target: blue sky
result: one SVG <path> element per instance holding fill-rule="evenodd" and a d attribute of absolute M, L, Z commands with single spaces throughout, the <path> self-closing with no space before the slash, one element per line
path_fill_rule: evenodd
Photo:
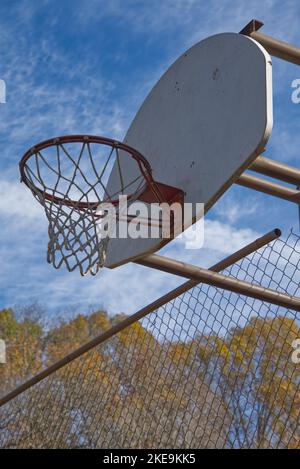
<path fill-rule="evenodd" d="M 78 272 L 57 271 L 46 263 L 47 225 L 45 216 L 24 186 L 19 183 L 18 162 L 25 150 L 38 141 L 58 135 L 81 133 L 104 135 L 122 139 L 133 117 L 149 91 L 165 70 L 180 54 L 199 40 L 219 32 L 232 31 L 237 32 L 253 17 L 266 22 L 263 32 L 300 46 L 300 4 L 298 0 L 279 1 L 195 0 L 60 0 L 37 0 L 1 1 L 0 5 L 0 41 L 1 47 L 0 78 L 5 80 L 7 87 L 7 103 L 0 105 L 1 138 L 0 211 L 1 230 L 0 235 L 0 308 L 37 301 L 44 304 L 53 312 L 87 312 L 94 307 L 106 307 L 110 313 L 124 312 L 129 314 L 182 281 L 169 275 L 156 272 L 131 264 L 112 271 L 106 270 L 96 277 L 80 277 Z M 208 266 L 278 225 L 287 234 L 292 226 L 298 231 L 297 206 L 235 186 L 217 203 L 205 220 L 205 247 L 198 251 L 184 250 L 181 243 L 173 243 L 163 250 L 168 255 L 200 265 Z M 266 155 L 299 167 L 300 129 L 300 105 L 291 103 L 292 80 L 300 77 L 299 67 L 273 58 L 274 102 L 274 127 Z"/>

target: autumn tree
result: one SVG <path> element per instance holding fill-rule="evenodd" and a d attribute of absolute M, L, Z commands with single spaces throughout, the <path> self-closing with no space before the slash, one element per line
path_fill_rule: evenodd
<path fill-rule="evenodd" d="M 36 373 L 42 367 L 42 357 L 44 345 L 44 333 L 43 328 L 39 322 L 40 312 L 38 308 L 24 308 L 18 315 L 11 309 L 5 309 L 0 312 L 0 337 L 6 342 L 6 364 L 0 365 L 0 389 L 2 393 L 16 386 L 30 376 Z"/>
<path fill-rule="evenodd" d="M 245 326 L 231 330 L 226 336 L 200 334 L 193 338 L 168 338 L 168 334 L 157 336 L 149 321 L 137 322 L 67 365 L 12 401 L 1 410 L 0 444 L 5 447 L 44 448 L 96 448 L 130 448 L 261 447 L 299 447 L 299 372 L 290 359 L 292 341 L 300 335 L 298 324 L 288 317 L 266 318 L 251 318 Z M 17 316 L 11 309 L 0 312 L 0 331 L 9 344 L 9 366 L 1 368 L 2 389 L 11 388 L 44 367 L 56 361 L 123 319 L 124 315 L 110 316 L 104 311 L 97 311 L 90 315 L 80 314 L 71 319 L 60 321 L 50 328 L 42 326 L 40 321 L 33 314 Z"/>
<path fill-rule="evenodd" d="M 229 445 L 233 447 L 264 448 L 275 447 L 300 447 L 300 438 L 299 427 L 300 409 L 299 368 L 291 361 L 292 343 L 295 339 L 300 337 L 300 330 L 295 320 L 288 317 L 266 318 L 255 317 L 251 319 L 245 327 L 233 329 L 223 340 L 217 336 L 201 337 L 202 360 L 206 367 L 206 373 L 231 412 L 232 420 L 228 435 Z"/>

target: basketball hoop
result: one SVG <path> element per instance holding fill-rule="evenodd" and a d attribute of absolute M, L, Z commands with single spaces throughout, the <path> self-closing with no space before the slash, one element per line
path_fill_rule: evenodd
<path fill-rule="evenodd" d="M 133 148 L 121 142 L 100 136 L 80 135 L 59 137 L 41 142 L 27 151 L 20 162 L 21 181 L 25 183 L 38 201 L 44 208 L 49 224 L 48 230 L 49 236 L 47 259 L 57 269 L 64 263 L 70 272 L 79 267 L 82 276 L 90 272 L 93 276 L 104 266 L 109 242 L 109 232 L 105 237 L 101 236 L 99 227 L 105 218 L 106 207 L 110 205 L 116 208 L 117 218 L 121 214 L 118 197 L 125 194 L 129 203 L 139 200 L 148 203 L 170 203 L 183 201 L 183 192 L 179 189 L 156 182 L 153 178 L 151 166 L 143 155 Z M 117 190 L 112 193 L 108 192 L 107 183 L 114 163 L 118 169 L 117 182 Z M 129 158 L 133 166 L 135 176 L 129 181 L 125 181 L 122 169 L 123 161 Z M 128 223 L 133 219 L 128 217 Z"/>

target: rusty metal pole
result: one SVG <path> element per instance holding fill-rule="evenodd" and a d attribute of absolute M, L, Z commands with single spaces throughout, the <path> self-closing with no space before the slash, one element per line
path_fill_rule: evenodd
<path fill-rule="evenodd" d="M 147 265 L 155 269 L 183 277 L 187 277 L 196 281 L 233 292 L 276 305 L 300 312 L 300 298 L 285 294 L 237 279 L 219 274 L 219 273 L 172 259 L 157 255 L 153 254 L 147 256 Z"/>
<path fill-rule="evenodd" d="M 260 43 L 271 55 L 284 60 L 295 64 L 300 65 L 300 48 L 292 45 L 286 42 L 278 40 L 272 37 L 256 31 L 250 33 L 250 37 Z"/>
<path fill-rule="evenodd" d="M 253 19 L 240 31 L 240 34 L 246 35 L 252 38 L 261 44 L 271 55 L 298 65 L 300 65 L 300 48 L 299 48 L 288 43 L 274 38 L 270 36 L 263 34 L 257 31 L 265 24 L 259 20 Z"/>
<path fill-rule="evenodd" d="M 300 169 L 291 166 L 262 156 L 258 156 L 254 161 L 249 169 L 251 170 L 270 177 L 281 180 L 285 182 L 299 186 L 300 184 Z"/>
<path fill-rule="evenodd" d="M 77 349 L 19 386 L 9 393 L 0 399 L 0 407 L 4 405 L 22 393 L 82 355 L 86 353 L 95 347 L 101 344 L 113 336 L 131 325 L 187 291 L 191 288 L 197 285 L 200 281 L 190 280 L 157 299 L 134 314 L 128 317 L 111 328 Z M 211 267 L 211 271 L 221 271 L 250 254 L 278 238 L 281 234 L 280 229 L 275 229 L 254 241 L 228 257 Z M 147 265 L 146 258 L 135 263 Z"/>
<path fill-rule="evenodd" d="M 273 196 L 298 204 L 299 204 L 300 200 L 300 191 L 274 182 L 257 177 L 247 173 L 243 173 L 235 182 L 237 184 Z"/>

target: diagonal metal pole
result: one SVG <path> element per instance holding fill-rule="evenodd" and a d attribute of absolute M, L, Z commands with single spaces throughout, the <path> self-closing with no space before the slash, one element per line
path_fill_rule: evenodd
<path fill-rule="evenodd" d="M 106 331 L 72 352 L 19 386 L 0 399 L 0 407 L 4 405 L 25 391 L 74 360 L 107 340 L 113 336 L 131 325 L 146 316 L 190 289 L 200 283 L 197 279 L 187 281 L 178 287 L 165 294 L 140 310 L 134 314 L 126 318 Z M 228 257 L 211 267 L 210 272 L 219 272 L 232 265 L 245 257 L 278 238 L 281 234 L 280 229 L 275 229 L 254 241 Z M 135 263 L 147 265 L 148 257 Z"/>

